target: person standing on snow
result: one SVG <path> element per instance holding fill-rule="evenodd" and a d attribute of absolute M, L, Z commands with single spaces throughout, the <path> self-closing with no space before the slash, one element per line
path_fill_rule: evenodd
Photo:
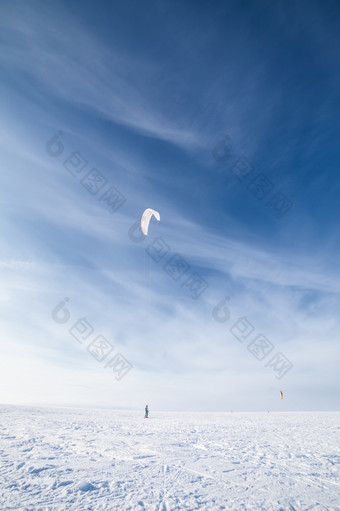
<path fill-rule="evenodd" d="M 145 410 L 145 418 L 148 418 L 149 408 L 148 410 L 148 405 L 146 405 Z"/>

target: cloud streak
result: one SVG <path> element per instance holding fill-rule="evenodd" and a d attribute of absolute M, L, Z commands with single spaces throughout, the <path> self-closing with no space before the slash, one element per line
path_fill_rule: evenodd
<path fill-rule="evenodd" d="M 286 392 L 294 394 L 293 409 L 311 408 L 310 395 L 318 391 L 319 380 L 325 384 L 315 407 L 333 407 L 338 331 L 339 273 L 333 264 L 338 232 L 330 224 L 325 246 L 319 242 L 314 218 L 308 213 L 316 200 L 311 190 L 316 174 L 297 191 L 301 200 L 281 223 L 267 216 L 267 210 L 247 195 L 247 189 L 224 165 L 217 168 L 210 152 L 227 127 L 232 138 L 232 158 L 254 155 L 257 173 L 267 164 L 280 185 L 280 167 L 296 160 L 294 130 L 280 140 L 290 140 L 282 154 L 268 151 L 274 118 L 287 119 L 281 100 L 285 90 L 275 85 L 264 104 L 271 65 L 270 48 L 263 59 L 256 55 L 261 46 L 245 19 L 241 24 L 233 6 L 227 11 L 239 28 L 228 32 L 209 17 L 202 41 L 195 36 L 194 23 L 204 24 L 204 16 L 178 26 L 178 42 L 174 43 L 172 16 L 155 30 L 161 46 L 152 52 L 147 44 L 139 44 L 124 13 L 116 13 L 129 36 L 129 45 L 120 33 L 99 36 L 87 10 L 78 20 L 65 8 L 40 4 L 23 6 L 21 14 L 16 18 L 17 2 L 1 5 L 0 29 L 4 47 L 0 54 L 4 79 L 2 87 L 8 104 L 4 105 L 0 141 L 3 173 L 0 191 L 1 240 L 0 244 L 2 368 L 0 401 L 7 402 L 109 406 L 137 408 L 149 401 L 157 409 L 264 409 L 272 392 L 277 394 L 278 383 L 272 370 L 256 359 L 231 333 L 231 328 L 241 316 L 252 322 L 256 334 L 262 333 L 295 364 L 284 380 Z M 120 383 L 68 331 L 79 318 L 84 318 L 135 366 Z M 115 185 L 128 201 L 114 214 L 110 214 L 106 204 L 84 188 L 82 178 L 94 167 L 104 174 L 107 188 Z M 161 222 L 151 224 L 149 237 L 136 244 L 127 233 L 147 206 L 161 211 Z M 176 282 L 163 267 L 177 253 L 190 265 L 188 272 Z M 196 301 L 183 283 L 195 271 L 208 283 L 208 287 Z M 65 160 L 76 150 L 88 161 L 80 176 L 73 177 L 64 166 Z M 67 296 L 72 319 L 64 326 L 54 322 L 50 311 Z M 64 151 L 55 158 L 46 153 L 46 142 L 61 128 Z M 158 263 L 151 259 L 146 250 L 159 237 L 171 248 Z M 227 295 L 231 318 L 223 324 L 214 321 L 212 310 Z M 292 187 L 300 167 L 295 168 L 282 180 Z M 251 50 L 243 39 L 244 32 L 255 42 Z M 304 110 L 298 110 L 295 115 L 304 123 Z M 314 212 L 321 227 L 324 213 Z M 249 63 L 248 82 L 241 81 Z M 249 388 L 256 390 L 249 399 Z M 292 104 L 299 100 L 292 94 Z"/>

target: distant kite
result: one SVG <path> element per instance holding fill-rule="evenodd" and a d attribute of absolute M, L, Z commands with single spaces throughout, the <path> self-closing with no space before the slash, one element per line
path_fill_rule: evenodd
<path fill-rule="evenodd" d="M 282 401 L 283 398 L 283 393 L 280 389 L 280 395 Z"/>
<path fill-rule="evenodd" d="M 149 224 L 152 216 L 156 216 L 155 217 L 159 222 L 160 220 L 160 214 L 156 211 L 152 209 L 148 208 L 144 212 L 141 219 L 141 228 L 144 235 L 147 237 Z"/>

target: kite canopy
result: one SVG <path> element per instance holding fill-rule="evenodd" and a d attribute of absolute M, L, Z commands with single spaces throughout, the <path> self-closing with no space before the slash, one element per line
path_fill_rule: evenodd
<path fill-rule="evenodd" d="M 159 222 L 160 220 L 160 214 L 156 211 L 152 209 L 148 208 L 144 212 L 141 219 L 141 228 L 144 235 L 146 236 L 148 233 L 149 224 L 152 216 L 156 216 L 155 217 Z"/>
<path fill-rule="evenodd" d="M 280 389 L 280 396 L 282 400 L 283 398 L 283 393 Z"/>

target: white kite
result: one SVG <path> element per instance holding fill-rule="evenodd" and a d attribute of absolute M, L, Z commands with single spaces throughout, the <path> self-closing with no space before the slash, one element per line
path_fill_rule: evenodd
<path fill-rule="evenodd" d="M 152 209 L 148 208 L 144 212 L 141 219 L 141 227 L 142 231 L 145 236 L 148 234 L 148 229 L 151 218 L 153 215 L 159 222 L 160 220 L 160 214 L 156 211 Z"/>

